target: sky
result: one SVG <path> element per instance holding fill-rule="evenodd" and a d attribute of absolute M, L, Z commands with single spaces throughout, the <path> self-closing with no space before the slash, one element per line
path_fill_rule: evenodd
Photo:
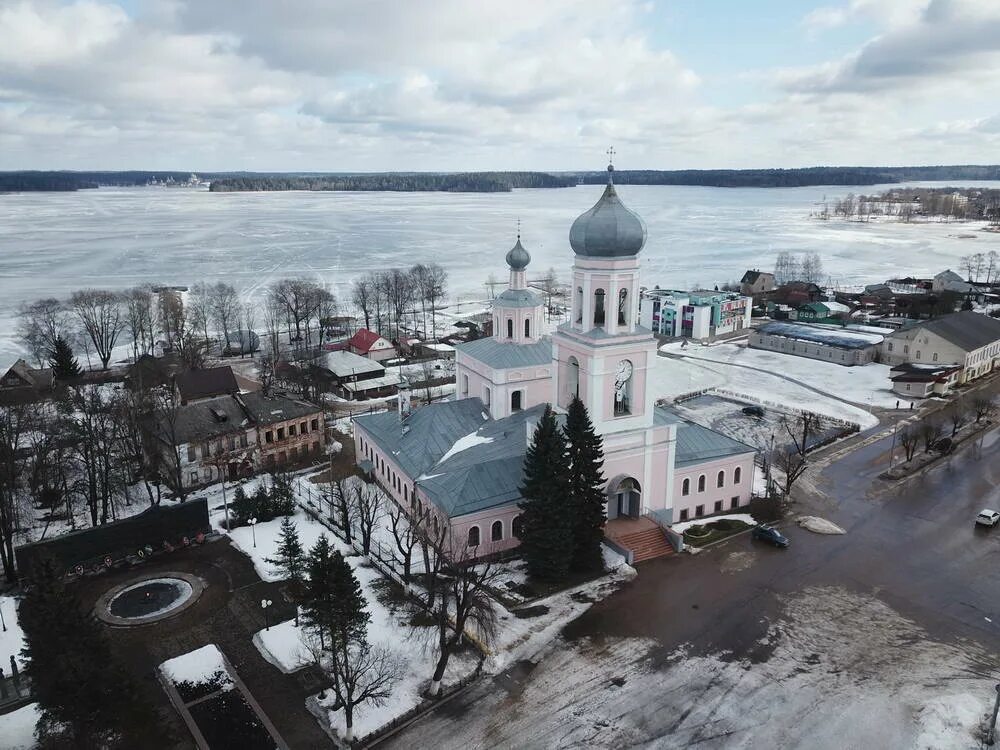
<path fill-rule="evenodd" d="M 1000 162 L 1000 0 L 437 0 L 0 0 L 0 169 L 169 169 L 199 171 L 573 170 L 602 168 L 607 147 L 614 144 L 618 169 L 757 168 L 826 165 L 986 164 Z"/>

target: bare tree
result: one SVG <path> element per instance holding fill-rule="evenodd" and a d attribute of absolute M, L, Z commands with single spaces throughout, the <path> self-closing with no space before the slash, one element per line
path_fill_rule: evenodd
<path fill-rule="evenodd" d="M 943 427 L 940 421 L 929 416 L 923 419 L 919 424 L 918 430 L 923 444 L 924 451 L 929 453 L 938 439 L 942 436 Z"/>
<path fill-rule="evenodd" d="M 801 276 L 803 281 L 819 284 L 823 276 L 823 265 L 820 255 L 816 252 L 803 254 L 801 261 Z"/>
<path fill-rule="evenodd" d="M 187 332 L 188 323 L 186 310 L 180 293 L 172 289 L 161 289 L 158 296 L 157 313 L 160 328 L 164 335 L 168 347 L 173 348 L 179 344 L 180 340 Z"/>
<path fill-rule="evenodd" d="M 776 282 L 779 286 L 785 284 L 798 280 L 800 273 L 799 261 L 797 256 L 793 253 L 787 251 L 783 251 L 778 254 L 776 261 L 774 274 Z"/>
<path fill-rule="evenodd" d="M 187 498 L 183 478 L 183 468 L 181 448 L 185 443 L 181 428 L 181 406 L 174 390 L 166 387 L 153 395 L 151 404 L 152 408 L 151 418 L 149 423 L 150 437 L 149 451 L 155 454 L 156 458 L 150 461 L 151 468 L 155 468 L 159 473 L 156 479 L 162 478 L 182 503 Z"/>
<path fill-rule="evenodd" d="M 946 419 L 951 423 L 951 436 L 954 437 L 957 433 L 967 422 L 969 412 L 968 405 L 963 397 L 958 397 L 946 408 L 945 413 Z"/>
<path fill-rule="evenodd" d="M 431 611 L 437 633 L 437 659 L 429 690 L 432 696 L 439 696 L 450 657 L 462 642 L 468 630 L 472 630 L 481 644 L 489 646 L 495 640 L 498 624 L 497 610 L 489 593 L 489 587 L 496 581 L 501 569 L 492 561 L 479 561 L 474 564 L 463 554 L 457 554 L 452 550 L 451 555 L 441 554 L 444 565 L 442 573 L 436 580 L 437 592 Z"/>
<path fill-rule="evenodd" d="M 17 579 L 14 554 L 14 540 L 16 532 L 21 528 L 23 515 L 30 506 L 25 480 L 28 476 L 28 458 L 22 449 L 27 436 L 37 428 L 35 407 L 30 405 L 0 406 L 0 557 L 7 582 L 14 583 Z"/>
<path fill-rule="evenodd" d="M 782 424 L 792 441 L 795 450 L 803 456 L 807 454 L 809 446 L 809 438 L 823 428 L 823 420 L 817 413 L 803 412 L 790 421 L 786 416 L 781 419 Z"/>
<path fill-rule="evenodd" d="M 70 455 L 77 477 L 72 486 L 75 493 L 83 499 L 88 509 L 91 525 L 95 527 L 115 519 L 117 501 L 124 496 L 128 476 L 122 469 L 127 462 L 120 453 L 113 406 L 99 386 L 74 387 L 68 393 L 65 405 L 67 430 L 70 440 Z"/>
<path fill-rule="evenodd" d="M 787 497 L 798 478 L 803 474 L 807 467 L 806 457 L 793 447 L 787 446 L 775 450 L 774 465 L 785 475 L 782 487 L 784 495 Z"/>
<path fill-rule="evenodd" d="M 347 478 L 336 480 L 331 478 L 329 489 L 330 493 L 331 507 L 336 508 L 339 516 L 338 524 L 348 544 L 352 544 L 352 530 L 355 511 L 353 496 L 355 489 L 351 480 Z"/>
<path fill-rule="evenodd" d="M 147 286 L 137 286 L 123 293 L 125 306 L 127 331 L 132 342 L 133 361 L 137 361 L 141 355 L 152 353 L 154 344 L 152 333 L 154 313 L 152 290 Z"/>
<path fill-rule="evenodd" d="M 122 301 L 119 295 L 109 291 L 91 289 L 72 293 L 70 306 L 93 345 L 102 364 L 102 369 L 107 370 L 116 342 L 127 326 L 127 321 L 122 311 Z"/>
<path fill-rule="evenodd" d="M 309 647 L 313 661 L 328 677 L 339 707 L 344 711 L 346 729 L 344 739 L 349 745 L 353 742 L 354 714 L 356 707 L 366 704 L 382 706 L 391 694 L 393 687 L 404 674 L 403 663 L 399 657 L 387 648 L 375 646 L 360 638 L 335 639 L 328 651 L 324 650 L 320 644 L 312 642 Z"/>
<path fill-rule="evenodd" d="M 431 339 L 435 341 L 437 336 L 436 319 L 436 313 L 438 302 L 446 295 L 447 277 L 447 271 L 437 263 L 431 263 L 426 266 L 427 275 L 426 284 L 422 294 L 429 307 L 431 314 Z"/>
<path fill-rule="evenodd" d="M 240 308 L 239 299 L 235 290 L 232 286 L 221 281 L 210 288 L 210 297 L 212 317 L 217 329 L 221 333 L 224 340 L 224 348 L 228 348 L 230 344 L 230 336 L 234 331 L 234 324 L 238 324 L 240 319 Z"/>
<path fill-rule="evenodd" d="M 502 283 L 492 271 L 488 276 L 484 285 L 486 286 L 489 292 L 490 298 L 492 300 L 496 298 L 496 288 L 502 284 Z"/>
<path fill-rule="evenodd" d="M 920 436 L 918 431 L 906 425 L 899 433 L 899 439 L 900 443 L 903 448 L 906 461 L 911 461 L 917 449 Z"/>
<path fill-rule="evenodd" d="M 383 515 L 383 493 L 376 485 L 357 483 L 353 488 L 351 499 L 354 517 L 357 523 L 363 555 L 369 555 L 374 531 Z"/>
<path fill-rule="evenodd" d="M 409 588 L 412 565 L 414 552 L 419 542 L 418 536 L 410 523 L 407 512 L 396 502 L 389 502 L 388 513 L 390 528 L 396 548 L 394 555 L 396 561 L 402 568 L 402 577 L 405 585 Z"/>
<path fill-rule="evenodd" d="M 971 405 L 975 415 L 975 422 L 979 423 L 984 419 L 989 419 L 995 411 L 995 404 L 992 394 L 988 392 L 979 392 L 972 398 Z"/>
<path fill-rule="evenodd" d="M 372 276 L 370 274 L 354 280 L 351 292 L 351 300 L 356 309 L 361 312 L 365 322 L 365 328 L 371 330 L 374 311 L 374 293 Z"/>
<path fill-rule="evenodd" d="M 189 314 L 190 320 L 189 324 L 191 329 L 200 330 L 207 345 L 210 340 L 209 333 L 209 326 L 213 318 L 213 299 L 212 286 L 205 282 L 199 282 L 192 286 L 188 299 Z"/>
<path fill-rule="evenodd" d="M 61 336 L 68 339 L 70 326 L 69 315 L 65 305 L 54 297 L 39 300 L 21 307 L 18 316 L 18 339 L 30 353 L 33 359 L 39 367 L 44 367 L 54 349 L 56 340 Z"/>

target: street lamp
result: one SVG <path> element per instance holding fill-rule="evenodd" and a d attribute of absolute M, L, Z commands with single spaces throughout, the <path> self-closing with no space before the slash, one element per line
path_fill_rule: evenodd
<path fill-rule="evenodd" d="M 269 625 L 267 615 L 267 608 L 273 604 L 272 600 L 265 599 L 261 599 L 261 605 L 264 615 L 265 626 L 265 630 L 269 630 Z"/>
<path fill-rule="evenodd" d="M 2 606 L 1 604 L 0 606 L 0 624 L 2 624 L 2 631 L 6 633 L 7 629 L 3 615 Z"/>
<path fill-rule="evenodd" d="M 253 547 L 256 548 L 255 529 L 256 524 L 258 523 L 258 519 L 255 517 L 251 517 L 253 518 L 248 519 L 248 525 L 251 527 L 253 543 Z"/>

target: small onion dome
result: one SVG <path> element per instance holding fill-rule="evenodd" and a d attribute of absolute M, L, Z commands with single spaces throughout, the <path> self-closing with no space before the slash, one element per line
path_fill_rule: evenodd
<path fill-rule="evenodd" d="M 518 236 L 517 242 L 510 251 L 506 254 L 506 262 L 512 270 L 519 271 L 524 270 L 530 262 L 531 258 L 530 255 L 521 243 L 520 236 Z"/>
<path fill-rule="evenodd" d="M 571 247 L 578 256 L 606 258 L 626 257 L 636 255 L 645 244 L 647 232 L 644 222 L 639 216 L 624 206 L 617 194 L 612 179 L 613 167 L 609 166 L 609 181 L 603 194 L 595 205 L 576 219 L 571 228 L 569 236 Z"/>

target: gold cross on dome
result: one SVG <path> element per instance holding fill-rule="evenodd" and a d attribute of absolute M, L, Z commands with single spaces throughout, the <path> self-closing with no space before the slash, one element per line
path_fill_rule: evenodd
<path fill-rule="evenodd" d="M 613 163 L 613 159 L 615 152 L 613 146 L 612 146 L 608 148 L 607 152 L 606 152 L 609 158 L 609 164 Z"/>

